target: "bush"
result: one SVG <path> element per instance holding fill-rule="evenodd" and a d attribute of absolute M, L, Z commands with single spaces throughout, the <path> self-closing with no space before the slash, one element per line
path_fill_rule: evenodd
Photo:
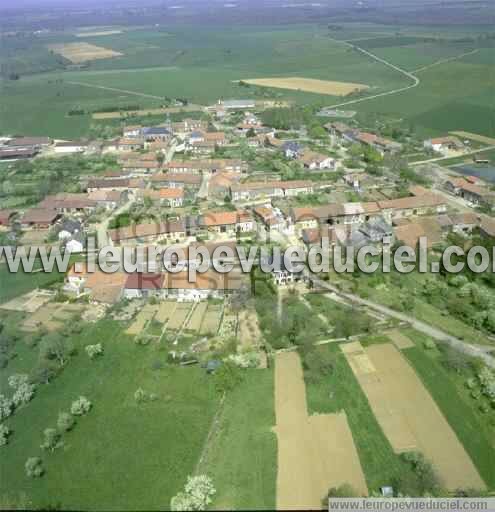
<path fill-rule="evenodd" d="M 57 427 L 60 431 L 65 432 L 69 431 L 73 428 L 75 424 L 75 420 L 73 416 L 70 414 L 66 412 L 60 412 L 58 416 L 57 425 Z"/>
<path fill-rule="evenodd" d="M 71 413 L 72 415 L 81 416 L 86 414 L 90 410 L 92 405 L 90 401 L 85 397 L 81 396 L 71 404 Z"/>
<path fill-rule="evenodd" d="M 207 506 L 212 502 L 212 498 L 216 492 L 216 491 L 210 478 L 205 475 L 201 475 L 193 477 L 189 476 L 183 492 L 180 492 L 179 494 L 172 498 L 170 505 L 171 511 L 199 511 L 206 510 Z"/>
<path fill-rule="evenodd" d="M 9 417 L 12 413 L 14 405 L 13 404 L 12 400 L 11 400 L 3 395 L 0 395 L 0 421 L 1 421 Z"/>
<path fill-rule="evenodd" d="M 26 460 L 25 466 L 25 471 L 27 476 L 31 478 L 37 478 L 43 476 L 44 470 L 41 459 L 38 457 L 31 457 Z"/>

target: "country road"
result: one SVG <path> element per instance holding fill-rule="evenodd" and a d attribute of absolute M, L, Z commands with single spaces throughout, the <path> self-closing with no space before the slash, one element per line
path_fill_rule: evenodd
<path fill-rule="evenodd" d="M 455 158 L 460 158 L 488 151 L 495 149 L 495 145 L 488 146 L 468 151 L 458 156 L 446 156 L 436 157 L 425 160 L 413 162 L 409 163 L 410 166 L 415 166 L 425 164 L 427 163 L 440 162 L 444 160 L 451 160 Z"/>
<path fill-rule="evenodd" d="M 67 81 L 68 84 L 81 86 L 86 87 L 123 93 L 125 94 L 148 98 L 153 99 L 161 100 L 165 100 L 165 97 L 158 96 L 145 93 L 116 88 L 98 85 L 81 82 L 73 81 Z"/>
<path fill-rule="evenodd" d="M 410 85 L 389 91 L 369 96 L 353 100 L 351 100 L 330 106 L 327 108 L 335 108 L 350 105 L 377 98 L 396 94 L 417 87 L 420 83 L 420 79 L 413 74 L 397 66 L 386 60 L 379 57 L 372 53 L 346 41 L 340 41 L 333 39 L 336 42 L 342 43 L 355 50 L 356 50 L 373 59 L 400 73 L 413 81 Z"/>
<path fill-rule="evenodd" d="M 377 303 L 362 298 L 357 295 L 343 292 L 336 287 L 312 275 L 307 274 L 307 276 L 312 282 L 318 286 L 334 293 L 354 303 L 368 308 L 378 312 L 390 318 L 394 318 L 403 322 L 410 324 L 414 329 L 427 335 L 439 342 L 448 344 L 455 350 L 471 356 L 477 357 L 481 359 L 491 368 L 495 368 L 495 357 L 486 352 L 486 348 L 479 347 L 468 343 L 424 322 L 414 318 L 408 314 L 404 314 Z"/>

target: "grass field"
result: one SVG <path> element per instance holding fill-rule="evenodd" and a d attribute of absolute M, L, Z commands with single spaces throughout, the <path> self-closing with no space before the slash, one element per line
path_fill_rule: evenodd
<path fill-rule="evenodd" d="M 465 386 L 465 377 L 446 370 L 441 363 L 437 351 L 425 351 L 419 344 L 415 347 L 406 350 L 402 353 L 409 361 L 440 408 L 472 459 L 482 477 L 491 490 L 495 488 L 495 445 L 493 433 L 493 426 L 488 426 L 486 414 L 479 411 L 474 400 L 469 397 L 467 388 Z M 409 335 L 419 342 L 425 337 L 421 334 L 411 331 Z"/>
<path fill-rule="evenodd" d="M 203 466 L 214 481 L 217 492 L 212 508 L 223 510 L 236 510 L 274 509 L 276 493 L 277 449 L 276 437 L 272 430 L 275 423 L 273 381 L 273 370 L 247 370 L 241 384 L 227 395 L 219 425 L 218 434 L 213 437 Z M 245 420 L 249 415 L 249 421 Z"/>
<path fill-rule="evenodd" d="M 200 368 L 167 367 L 153 371 L 152 363 L 166 357 L 153 346 L 136 346 L 114 321 L 103 320 L 92 326 L 86 326 L 84 333 L 73 339 L 80 351 L 68 363 L 63 372 L 50 384 L 39 387 L 33 400 L 5 422 L 13 431 L 8 445 L 2 448 L 0 471 L 2 475 L 2 489 L 13 499 L 24 493 L 31 502 L 30 508 L 59 506 L 63 509 L 108 510 L 164 509 L 169 507 L 170 498 L 180 490 L 197 463 L 219 400 L 209 376 Z M 55 426 L 59 412 L 68 408 L 79 395 L 87 396 L 93 404 L 91 412 L 79 420 L 73 431 L 64 436 L 64 446 L 52 453 L 43 452 L 39 447 L 43 429 Z M 36 350 L 18 349 L 18 355 L 2 373 L 3 378 L 17 371 L 26 371 Z M 24 464 L 29 456 L 42 456 L 46 472 L 42 478 L 35 480 L 25 477 Z M 86 344 L 103 342 L 105 354 L 97 360 L 91 361 L 82 349 Z M 135 402 L 134 393 L 138 387 L 158 396 L 157 401 L 139 405 Z"/>

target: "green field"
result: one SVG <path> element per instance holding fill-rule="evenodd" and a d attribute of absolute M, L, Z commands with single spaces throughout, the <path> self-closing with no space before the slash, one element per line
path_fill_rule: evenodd
<path fill-rule="evenodd" d="M 271 509 L 275 508 L 277 460 L 277 443 L 275 433 L 271 430 L 275 423 L 273 379 L 273 370 L 249 370 L 242 383 L 228 395 L 221 415 L 217 434 L 213 436 L 203 466 L 216 484 L 217 493 L 212 508 L 223 510 L 237 510 Z"/>
<path fill-rule="evenodd" d="M 40 385 L 32 401 L 5 422 L 13 431 L 7 446 L 3 447 L 0 465 L 3 492 L 14 501 L 23 495 L 30 500 L 30 508 L 59 506 L 64 509 L 135 510 L 141 509 L 152 510 L 168 508 L 171 497 L 180 490 L 197 463 L 219 401 L 211 378 L 200 368 L 165 367 L 159 370 L 152 370 L 152 363 L 165 359 L 166 352 L 157 351 L 157 347 L 136 346 L 122 331 L 121 327 L 113 321 L 103 320 L 93 326 L 87 325 L 83 333 L 73 338 L 78 351 L 58 377 L 48 385 Z M 88 397 L 94 406 L 88 415 L 79 419 L 73 431 L 64 435 L 64 446 L 51 453 L 40 450 L 43 429 L 55 426 L 59 411 L 68 410 L 72 401 L 81 395 Z M 41 456 L 47 473 L 40 479 L 29 479 L 24 472 L 24 463 L 29 456 Z M 2 372 L 2 376 L 26 370 L 25 351 L 21 349 L 17 355 Z M 83 349 L 86 344 L 103 342 L 105 354 L 97 360 L 90 360 Z M 156 401 L 138 405 L 133 394 L 139 387 L 158 396 Z M 28 349 L 36 355 L 36 349 Z"/>

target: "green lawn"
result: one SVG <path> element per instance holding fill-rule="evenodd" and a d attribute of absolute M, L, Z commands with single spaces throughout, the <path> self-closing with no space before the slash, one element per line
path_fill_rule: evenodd
<path fill-rule="evenodd" d="M 368 402 L 344 356 L 336 344 L 316 348 L 317 352 L 321 359 L 333 362 L 334 368 L 330 375 L 317 378 L 309 375 L 306 369 L 305 373 L 308 407 L 310 413 L 334 413 L 342 410 L 346 412 L 348 420 L 353 436 L 370 493 L 374 491 L 378 492 L 381 486 L 388 485 L 396 478 L 411 471 L 407 465 L 394 453 L 392 448 L 382 431 L 373 414 Z"/>
<path fill-rule="evenodd" d="M 477 408 L 478 403 L 470 397 L 465 386 L 466 375 L 458 374 L 448 370 L 440 363 L 438 351 L 426 351 L 419 346 L 402 351 L 429 391 L 467 451 L 482 477 L 491 490 L 495 489 L 495 432 L 494 423 L 495 415 L 493 411 L 483 414 Z M 425 337 L 411 330 L 410 336 L 417 341 Z"/>
<path fill-rule="evenodd" d="M 200 368 L 165 367 L 160 370 L 152 370 L 152 363 L 165 360 L 167 354 L 152 346 L 136 346 L 116 322 L 104 320 L 92 325 L 87 324 L 84 333 L 74 338 L 78 353 L 52 383 L 40 386 L 31 402 L 5 422 L 13 431 L 7 446 L 3 447 L 0 465 L 3 493 L 14 499 L 26 494 L 34 508 L 59 505 L 62 509 L 109 510 L 153 510 L 167 508 L 171 499 L 182 487 L 196 465 L 220 399 L 210 377 Z M 64 435 L 64 446 L 50 454 L 39 449 L 44 428 L 55 426 L 58 412 L 69 409 L 71 402 L 82 394 L 92 400 L 93 408 L 88 415 L 80 419 L 72 432 Z M 25 477 L 24 464 L 29 456 L 42 456 L 46 472 L 42 478 L 34 480 Z M 95 362 L 87 358 L 83 346 L 103 342 L 105 354 Z M 158 401 L 137 405 L 133 394 L 139 387 L 158 396 Z M 27 370 L 21 353 L 2 372 L 13 373 Z"/>
<path fill-rule="evenodd" d="M 277 453 L 276 435 L 270 430 L 275 424 L 273 378 L 273 370 L 248 370 L 242 383 L 227 396 L 221 416 L 218 434 L 212 438 L 205 464 L 206 471 L 213 479 L 217 492 L 212 508 L 225 510 L 232 509 L 242 510 L 257 509 L 274 509 L 276 493 Z"/>

